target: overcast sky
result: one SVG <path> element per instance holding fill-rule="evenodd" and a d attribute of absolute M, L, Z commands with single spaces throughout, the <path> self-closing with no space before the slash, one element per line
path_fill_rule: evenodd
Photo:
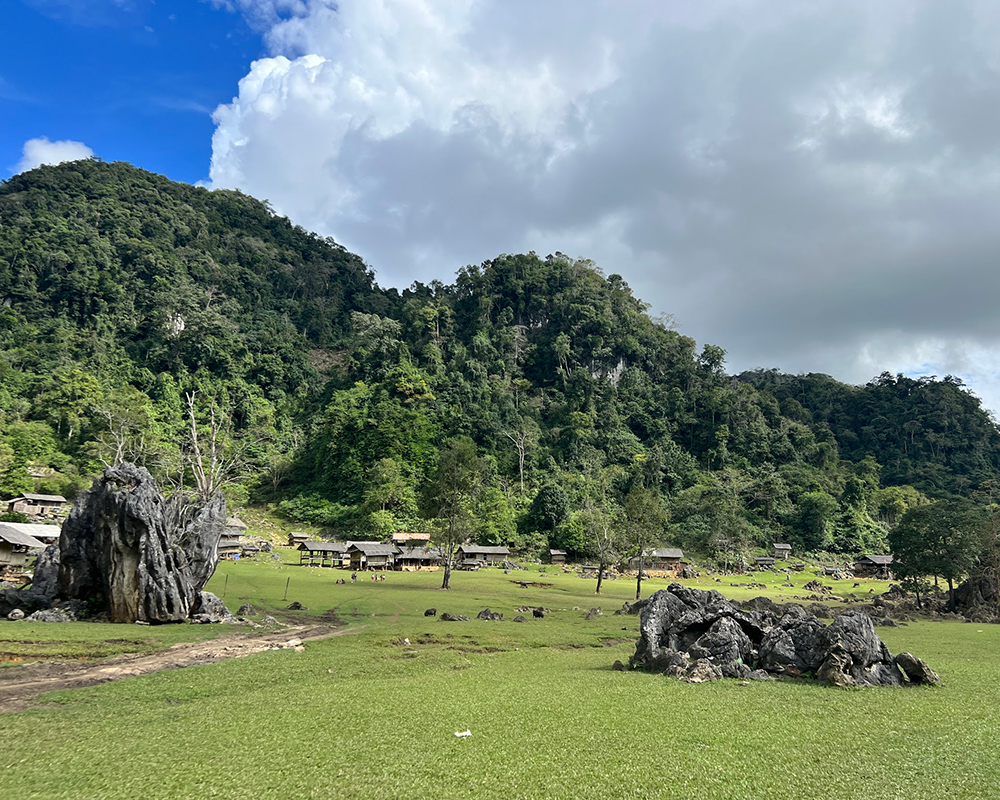
<path fill-rule="evenodd" d="M 607 273 L 621 273 L 655 313 L 673 313 L 682 332 L 726 348 L 730 371 L 761 367 L 826 372 L 849 382 L 864 382 L 881 371 L 961 375 L 993 409 L 1000 409 L 1000 271 L 995 266 L 1000 232 L 1000 2 L 832 0 L 828 2 L 607 0 L 215 0 L 216 9 L 254 30 L 262 53 L 212 116 L 210 186 L 235 187 L 262 198 L 303 226 L 333 236 L 375 267 L 380 284 L 404 287 L 414 280 L 451 279 L 457 268 L 508 252 L 555 252 L 594 259 Z"/>

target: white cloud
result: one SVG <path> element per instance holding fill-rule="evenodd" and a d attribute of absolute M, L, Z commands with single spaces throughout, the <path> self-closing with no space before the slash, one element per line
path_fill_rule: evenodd
<path fill-rule="evenodd" d="M 14 175 L 43 165 L 50 165 L 90 158 L 95 154 L 92 149 L 80 142 L 69 140 L 50 141 L 46 136 L 27 140 L 24 145 L 22 152 L 22 158 L 13 170 Z"/>
<path fill-rule="evenodd" d="M 837 0 L 782 5 L 759 0 L 708 0 L 692 5 L 648 0 L 340 0 L 233 0 L 265 33 L 272 57 L 255 61 L 232 102 L 216 109 L 211 178 L 214 186 L 237 187 L 268 200 L 300 224 L 336 238 L 371 262 L 385 285 L 450 277 L 456 268 L 505 252 L 558 250 L 595 259 L 607 272 L 620 272 L 655 311 L 674 312 L 684 332 L 727 347 L 732 370 L 761 366 L 827 372 L 859 382 L 885 370 L 960 374 L 1000 409 L 1000 383 L 988 365 L 1000 363 L 1000 319 L 992 306 L 1000 288 L 994 253 L 1000 251 L 1000 139 L 1000 7 L 982 0 L 935 2 Z"/>

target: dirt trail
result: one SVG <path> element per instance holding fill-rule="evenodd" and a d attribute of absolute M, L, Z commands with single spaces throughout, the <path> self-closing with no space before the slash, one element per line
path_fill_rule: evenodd
<path fill-rule="evenodd" d="M 126 654 L 94 662 L 66 661 L 28 662 L 0 670 L 0 713 L 18 712 L 28 708 L 30 700 L 45 692 L 91 686 L 157 671 L 211 663 L 232 658 L 240 658 L 284 645 L 293 638 L 308 642 L 359 632 L 363 625 L 347 628 L 319 625 L 310 627 L 298 626 L 264 634 L 240 633 L 208 641 L 176 644 L 165 650 L 147 654 Z"/>

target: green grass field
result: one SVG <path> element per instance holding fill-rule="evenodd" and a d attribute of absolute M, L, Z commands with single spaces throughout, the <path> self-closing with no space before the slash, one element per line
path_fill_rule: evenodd
<path fill-rule="evenodd" d="M 10 797 L 311 797 L 864 798 L 990 798 L 1000 795 L 1000 761 L 995 753 L 1000 724 L 1000 627 L 927 621 L 881 632 L 893 651 L 911 650 L 940 671 L 945 685 L 933 689 L 843 691 L 806 683 L 686 684 L 659 676 L 610 670 L 610 664 L 631 654 L 639 620 L 610 613 L 634 593 L 634 582 L 605 582 L 604 598 L 594 598 L 594 581 L 551 573 L 455 573 L 451 592 L 439 591 L 440 573 L 390 573 L 385 583 L 333 584 L 346 572 L 273 563 L 224 563 L 210 585 L 233 609 L 248 601 L 288 621 L 315 622 L 334 614 L 356 632 L 308 645 L 304 653 L 281 651 L 42 696 L 36 709 L 0 717 L 5 743 L 3 785 Z M 3 622 L 0 627 L 4 650 L 39 648 L 54 640 L 76 653 L 108 654 L 120 638 L 146 649 L 221 631 L 204 626 L 47 625 Z M 787 600 L 803 590 L 778 588 L 784 576 L 769 576 L 767 591 L 752 591 L 705 579 L 693 585 L 741 598 L 762 594 Z M 506 621 L 448 623 L 422 616 L 427 607 L 473 616 L 485 606 L 504 613 Z M 520 604 L 554 608 L 549 618 L 511 622 Z M 847 583 L 836 591 L 866 594 L 875 582 Z M 522 588 L 511 581 L 526 576 L 547 588 Z M 599 603 L 606 614 L 588 622 L 583 612 Z M 294 599 L 310 607 L 305 613 L 283 610 Z M 468 729 L 473 736 L 459 740 L 453 733 Z M 646 593 L 667 583 L 649 580 Z"/>

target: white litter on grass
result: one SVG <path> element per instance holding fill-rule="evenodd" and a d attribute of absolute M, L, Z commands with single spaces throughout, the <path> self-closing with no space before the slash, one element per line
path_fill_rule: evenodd
<path fill-rule="evenodd" d="M 471 737 L 472 733 L 471 730 L 466 729 L 468 730 L 457 732 L 453 735 L 458 738 L 464 738 Z"/>

